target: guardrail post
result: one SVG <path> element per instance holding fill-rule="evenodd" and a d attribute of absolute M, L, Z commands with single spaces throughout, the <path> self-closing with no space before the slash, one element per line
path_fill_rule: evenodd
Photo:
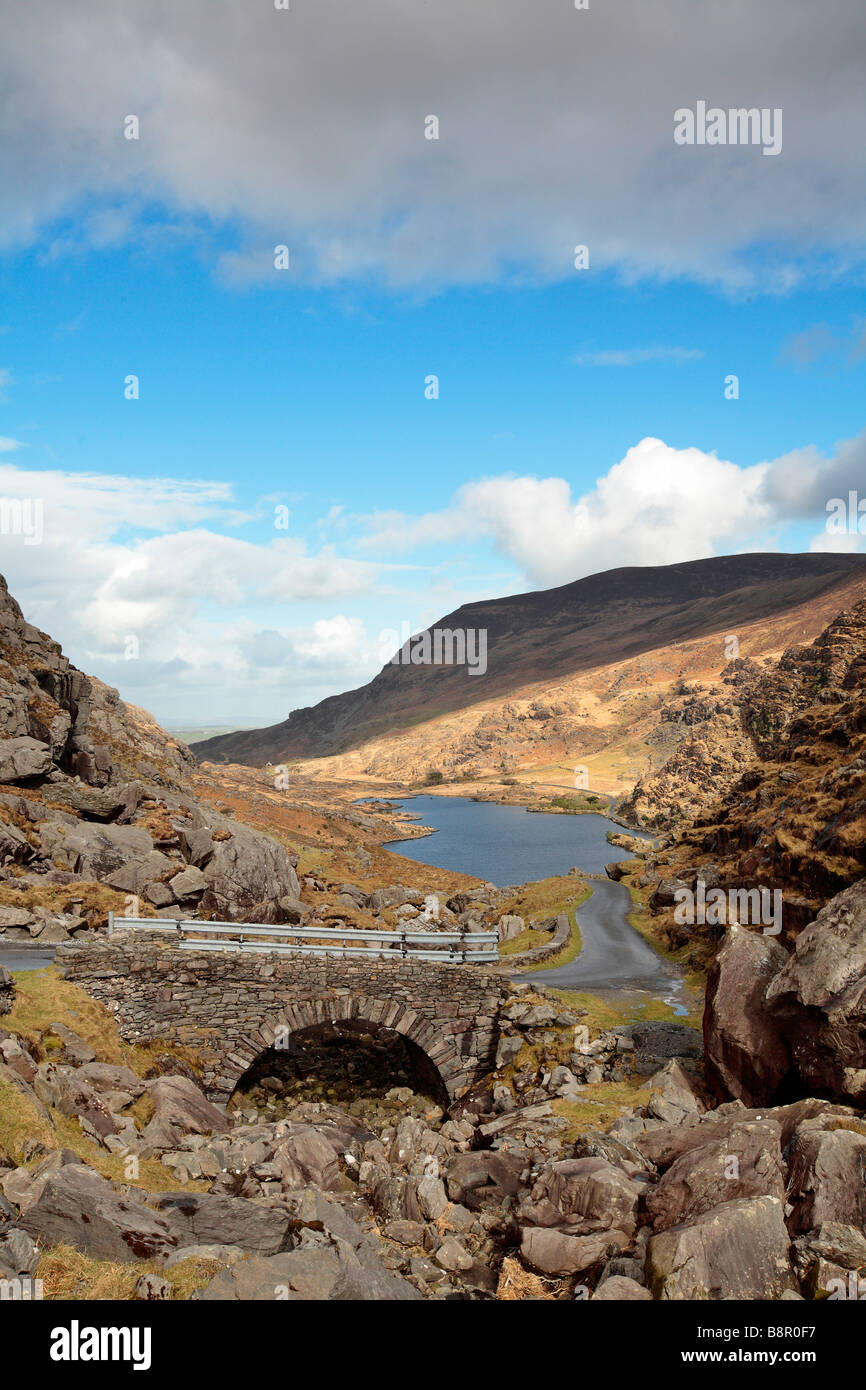
<path fill-rule="evenodd" d="M 113 934 L 114 926 L 114 913 L 112 909 L 108 911 L 107 936 L 109 937 Z"/>

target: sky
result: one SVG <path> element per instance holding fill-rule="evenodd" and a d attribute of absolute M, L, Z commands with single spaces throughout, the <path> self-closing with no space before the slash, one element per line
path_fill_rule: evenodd
<path fill-rule="evenodd" d="M 466 601 L 553 586 L 620 565 L 654 565 L 751 550 L 863 550 L 866 513 L 828 531 L 830 500 L 866 497 L 866 97 L 866 14 L 859 0 L 736 0 L 714 7 L 683 0 L 574 4 L 562 0 L 372 0 L 362 7 L 344 0 L 170 0 L 0 3 L 0 569 L 28 619 L 53 635 L 73 661 L 173 728 L 258 726 L 371 678 L 396 645 L 392 633 L 420 630 Z M 677 111 L 746 107 L 774 114 L 780 144 L 676 143 Z"/>

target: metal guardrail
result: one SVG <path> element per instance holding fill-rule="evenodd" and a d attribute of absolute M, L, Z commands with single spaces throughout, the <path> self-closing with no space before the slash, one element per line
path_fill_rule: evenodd
<path fill-rule="evenodd" d="M 419 959 L 442 963 L 477 963 L 498 961 L 498 932 L 429 932 L 322 927 L 304 928 L 294 926 L 202 921 L 187 919 L 117 917 L 109 911 L 108 935 L 119 929 L 143 930 L 173 936 L 180 948 L 207 951 L 324 955 Z M 277 938 L 291 938 L 292 944 Z"/>

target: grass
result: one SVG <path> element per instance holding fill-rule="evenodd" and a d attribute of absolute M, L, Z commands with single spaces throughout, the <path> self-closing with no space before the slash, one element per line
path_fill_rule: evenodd
<path fill-rule="evenodd" d="M 595 793 L 588 791 L 581 791 L 576 794 L 561 794 L 527 808 L 530 811 L 548 813 L 583 814 L 592 813 L 601 814 L 610 809 L 613 798 L 603 793 Z"/>
<path fill-rule="evenodd" d="M 79 986 L 62 978 L 54 965 L 41 970 L 14 972 L 16 998 L 11 1013 L 2 1016 L 2 1026 L 24 1038 L 37 1061 L 49 1059 L 63 1045 L 51 1033 L 52 1025 L 58 1021 L 89 1043 L 98 1061 L 126 1066 L 140 1076 L 152 1067 L 155 1054 L 169 1053 L 183 1060 L 199 1075 L 203 1069 L 202 1057 L 192 1049 L 176 1043 L 160 1040 L 131 1046 L 120 1039 L 113 1016 L 106 1006 L 91 997 Z"/>
<path fill-rule="evenodd" d="M 561 1133 L 568 1142 L 573 1142 L 588 1130 L 609 1127 L 624 1110 L 648 1105 L 652 1089 L 645 1083 L 637 1087 L 633 1081 L 600 1083 L 587 1088 L 587 1097 L 578 1101 L 555 1099 L 551 1102 L 553 1113 L 567 1120 L 569 1126 Z"/>
<path fill-rule="evenodd" d="M 515 903 L 514 908 L 506 904 L 504 911 L 523 916 L 557 916 L 563 914 L 568 916 L 571 924 L 571 934 L 563 947 L 556 955 L 525 968 L 528 972 L 539 969 L 547 969 L 568 963 L 577 957 L 582 947 L 582 940 L 576 913 L 577 909 L 591 894 L 591 887 L 582 881 L 567 877 L 539 881 L 529 884 L 509 901 Z M 500 958 L 515 955 L 549 943 L 552 934 L 528 927 L 521 935 L 499 945 Z M 567 896 L 563 895 L 562 885 L 567 885 Z"/>
<path fill-rule="evenodd" d="M 0 1078 L 0 1153 L 4 1153 L 17 1165 L 21 1165 L 23 1158 L 23 1145 L 27 1139 L 43 1143 L 48 1148 L 58 1148 L 56 1135 L 49 1122 L 40 1115 L 30 1098 L 19 1092 L 13 1084 L 4 1078 Z"/>
<path fill-rule="evenodd" d="M 141 1077 L 151 1070 L 156 1054 L 169 1052 L 200 1072 L 203 1060 L 192 1049 L 162 1041 L 130 1047 L 119 1038 L 113 1016 L 104 1005 L 88 996 L 80 987 L 61 978 L 55 968 L 15 973 L 16 999 L 12 1011 L 2 1017 L 3 1027 L 21 1037 L 37 1061 L 50 1060 L 63 1046 L 50 1031 L 53 1023 L 62 1023 L 89 1043 L 99 1061 L 125 1066 Z M 26 1095 L 22 1095 L 11 1082 L 0 1079 L 0 1146 L 20 1165 L 23 1161 L 23 1143 L 33 1138 L 51 1150 L 65 1146 L 106 1178 L 116 1182 L 127 1182 L 126 1157 L 103 1149 L 83 1132 L 76 1119 L 52 1109 L 47 1122 Z M 139 1159 L 135 1185 L 153 1193 L 177 1189 L 179 1179 L 157 1159 Z M 154 1113 L 151 1097 L 145 1092 L 126 1112 L 142 1128 Z M 191 1182 L 185 1186 L 191 1191 L 207 1189 L 207 1183 Z M 38 1163 L 41 1155 L 30 1160 L 28 1166 Z"/>
<path fill-rule="evenodd" d="M 218 1261 L 195 1258 L 186 1259 L 167 1269 L 154 1262 L 117 1263 L 91 1258 L 67 1244 L 47 1249 L 42 1255 L 35 1276 L 43 1281 L 45 1298 L 51 1300 L 128 1301 L 133 1299 L 133 1291 L 138 1280 L 144 1273 L 154 1273 L 170 1282 L 174 1299 L 188 1299 L 193 1292 L 206 1286 L 223 1267 Z"/>

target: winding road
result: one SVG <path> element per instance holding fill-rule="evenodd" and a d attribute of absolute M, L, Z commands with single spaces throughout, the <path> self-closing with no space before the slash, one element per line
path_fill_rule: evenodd
<path fill-rule="evenodd" d="M 654 951 L 626 918 L 633 905 L 625 884 L 608 879 L 591 880 L 592 896 L 576 910 L 583 945 L 576 959 L 558 967 L 531 972 L 531 980 L 560 989 L 592 991 L 647 991 L 676 1005 L 682 990 L 682 978 L 672 965 Z M 525 974 L 514 978 L 528 979 Z"/>

